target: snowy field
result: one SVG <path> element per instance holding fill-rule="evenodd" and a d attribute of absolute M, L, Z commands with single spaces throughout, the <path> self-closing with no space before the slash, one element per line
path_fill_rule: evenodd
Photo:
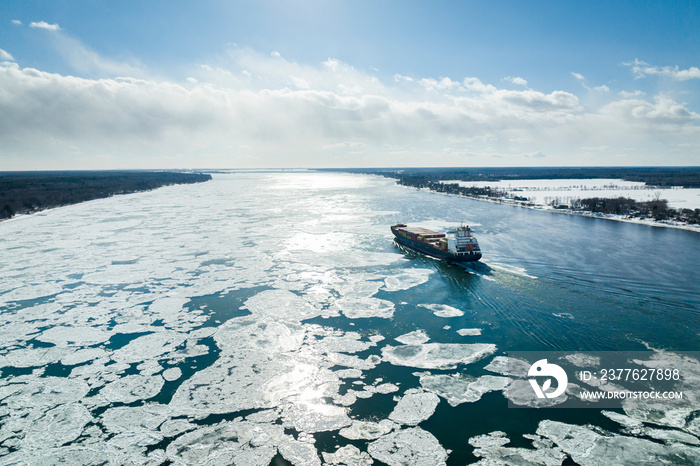
<path fill-rule="evenodd" d="M 541 179 L 539 180 L 516 180 L 477 182 L 452 180 L 442 182 L 448 184 L 456 183 L 464 187 L 489 187 L 506 190 L 510 194 L 528 198 L 532 202 L 539 205 L 549 205 L 554 199 L 559 199 L 559 203 L 568 204 L 571 200 L 597 197 L 602 198 L 615 198 L 622 197 L 631 198 L 637 201 L 651 201 L 657 199 L 666 199 L 670 207 L 676 209 L 695 209 L 700 208 L 700 189 L 692 189 L 676 187 L 670 188 L 647 187 L 643 182 L 632 182 L 619 179 Z"/>

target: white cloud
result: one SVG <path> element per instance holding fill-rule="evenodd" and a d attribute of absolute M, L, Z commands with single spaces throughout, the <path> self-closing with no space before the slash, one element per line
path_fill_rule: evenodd
<path fill-rule="evenodd" d="M 646 95 L 646 93 L 640 90 L 636 90 L 631 92 L 627 91 L 621 91 L 620 90 L 619 95 L 624 98 L 627 99 L 635 97 L 641 97 L 645 95 Z"/>
<path fill-rule="evenodd" d="M 401 81 L 409 82 L 413 82 L 414 80 L 413 78 L 406 76 L 401 75 L 399 74 L 395 74 L 394 77 L 394 81 L 397 82 L 403 82 Z"/>
<path fill-rule="evenodd" d="M 430 78 L 419 79 L 419 84 L 429 91 L 448 91 L 454 89 L 458 89 L 461 87 L 459 82 L 453 81 L 450 78 L 444 77 L 438 80 Z"/>
<path fill-rule="evenodd" d="M 14 19 L 10 22 L 12 22 L 12 24 L 14 24 L 21 27 L 22 23 L 20 20 Z"/>
<path fill-rule="evenodd" d="M 310 85 L 309 84 L 305 79 L 293 76 L 288 77 L 294 85 L 296 87 L 300 89 L 310 89 Z"/>
<path fill-rule="evenodd" d="M 398 74 L 386 84 L 373 75 L 331 58 L 313 67 L 245 49 L 236 49 L 212 62 L 191 67 L 182 83 L 164 79 L 139 79 L 138 69 L 124 78 L 106 77 L 90 79 L 50 73 L 5 62 L 0 69 L 0 132 L 0 165 L 10 168 L 77 168 L 86 166 L 75 158 L 76 148 L 98 168 L 192 166 L 320 166 L 379 166 L 447 164 L 459 165 L 467 153 L 489 165 L 492 154 L 503 155 L 498 164 L 513 165 L 524 160 L 542 164 L 541 154 L 547 154 L 546 163 L 568 165 L 581 147 L 607 147 L 594 162 L 603 165 L 611 162 L 608 153 L 621 153 L 630 146 L 653 161 L 662 147 L 688 146 L 668 162 L 681 163 L 699 155 L 687 147 L 700 147 L 699 116 L 685 105 L 661 94 L 647 100 L 643 94 L 612 95 L 601 92 L 599 107 L 582 107 L 576 94 L 558 90 L 546 93 L 531 89 L 504 89 L 471 76 L 459 81 L 444 77 L 406 79 Z M 105 72 L 111 62 L 84 49 L 85 68 Z M 97 154 L 112 154 L 112 159 L 89 158 Z M 643 159 L 627 159 L 627 164 L 646 163 Z M 117 71 L 129 71 L 128 67 L 115 65 Z M 51 167 L 49 155 L 57 159 Z"/>
<path fill-rule="evenodd" d="M 577 80 L 578 80 L 585 89 L 591 91 L 591 90 L 601 92 L 609 92 L 610 90 L 609 86 L 603 85 L 597 86 L 592 88 L 587 85 L 585 77 L 582 74 L 574 72 L 571 72 L 571 75 Z"/>
<path fill-rule="evenodd" d="M 339 142 L 332 144 L 327 144 L 323 146 L 322 145 L 323 149 L 347 149 L 351 148 L 354 149 L 358 149 L 365 148 L 366 144 L 359 142 Z"/>
<path fill-rule="evenodd" d="M 93 50 L 86 46 L 80 41 L 66 34 L 60 30 L 51 36 L 52 43 L 59 55 L 80 74 L 95 77 L 137 76 L 142 77 L 149 75 L 140 64 L 130 63 L 109 59 L 102 56 Z"/>
<path fill-rule="evenodd" d="M 41 22 L 31 22 L 30 25 L 31 28 L 35 28 L 48 30 L 53 31 L 57 31 L 61 30 L 60 26 L 57 24 L 50 24 L 44 21 L 39 21 Z"/>
<path fill-rule="evenodd" d="M 687 125 L 692 124 L 697 121 L 700 116 L 688 110 L 686 106 L 678 103 L 669 97 L 664 95 L 659 95 L 654 98 L 654 103 L 637 99 L 630 99 L 613 102 L 604 107 L 601 112 L 619 117 L 636 124 L 643 122 L 647 123 L 652 122 L 662 125 L 667 124 L 674 124 Z"/>
<path fill-rule="evenodd" d="M 12 55 L 6 51 L 2 49 L 0 49 L 0 60 L 9 61 L 14 61 L 14 59 Z"/>
<path fill-rule="evenodd" d="M 520 77 L 513 77 L 509 76 L 505 78 L 504 79 L 504 80 L 520 86 L 527 86 L 527 81 L 524 79 Z"/>
<path fill-rule="evenodd" d="M 495 86 L 483 84 L 478 78 L 474 77 L 468 77 L 464 79 L 463 83 L 466 89 L 473 91 L 482 92 L 493 92 L 497 90 Z"/>
<path fill-rule="evenodd" d="M 682 81 L 692 79 L 700 79 L 700 68 L 696 67 L 691 67 L 687 69 L 680 69 L 677 65 L 672 67 L 668 66 L 663 67 L 653 66 L 636 58 L 633 62 L 622 64 L 630 67 L 636 79 L 644 78 L 649 75 L 656 75 L 669 77 L 675 80 Z"/>

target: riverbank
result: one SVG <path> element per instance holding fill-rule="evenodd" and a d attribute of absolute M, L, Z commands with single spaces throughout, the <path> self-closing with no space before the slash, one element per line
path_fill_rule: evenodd
<path fill-rule="evenodd" d="M 117 195 L 148 191 L 173 184 L 190 184 L 208 181 L 213 178 L 208 174 L 185 172 L 161 171 L 46 171 L 42 172 L 0 172 L 0 221 L 9 219 L 17 215 L 35 213 L 44 210 Z"/>
<path fill-rule="evenodd" d="M 696 224 L 690 224 L 673 220 L 656 220 L 652 218 L 629 217 L 625 215 L 609 214 L 573 209 L 555 208 L 550 206 L 539 204 L 534 204 L 530 202 L 507 198 L 497 198 L 486 196 L 471 196 L 460 194 L 437 191 L 426 187 L 418 188 L 412 186 L 396 183 L 400 186 L 451 196 L 456 196 L 488 202 L 515 206 L 535 210 L 559 214 L 575 215 L 585 217 L 616 221 L 656 227 L 673 228 L 696 232 L 700 234 L 700 225 Z"/>

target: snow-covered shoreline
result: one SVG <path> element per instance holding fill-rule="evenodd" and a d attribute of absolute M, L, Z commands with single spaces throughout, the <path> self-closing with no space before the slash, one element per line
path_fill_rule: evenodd
<path fill-rule="evenodd" d="M 593 179 L 520 179 L 496 181 L 464 181 L 456 180 L 440 181 L 444 184 L 457 184 L 462 187 L 487 187 L 503 191 L 512 196 L 518 196 L 526 198 L 532 203 L 540 205 L 547 205 L 553 202 L 560 204 L 570 204 L 573 200 L 596 197 L 601 198 L 616 198 L 623 197 L 632 199 L 639 202 L 647 202 L 662 198 L 668 202 L 668 206 L 674 209 L 695 209 L 700 208 L 700 189 L 673 187 L 648 186 L 642 182 L 625 181 L 621 179 L 597 178 Z"/>
<path fill-rule="evenodd" d="M 539 204 L 533 204 L 528 201 L 521 201 L 504 197 L 498 198 L 494 198 L 483 196 L 460 196 L 471 199 L 526 208 L 533 210 L 562 214 L 572 215 L 616 221 L 656 227 L 673 228 L 700 233 L 700 225 L 693 225 L 672 220 L 657 221 L 650 218 L 629 217 L 622 215 L 597 213 L 586 211 L 570 209 L 556 209 L 550 206 Z M 459 196 L 461 195 L 433 191 L 428 188 L 418 188 L 423 191 L 452 196 Z M 408 188 L 417 189 L 410 186 L 404 186 Z"/>

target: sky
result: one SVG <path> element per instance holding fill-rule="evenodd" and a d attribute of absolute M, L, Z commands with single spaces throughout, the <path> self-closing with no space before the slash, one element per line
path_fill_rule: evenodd
<path fill-rule="evenodd" d="M 374 0 L 326 1 L 124 0 L 3 0 L 0 6 L 0 170 L 211 168 L 578 166 L 699 166 L 700 156 L 700 4 L 696 1 L 454 1 Z"/>

